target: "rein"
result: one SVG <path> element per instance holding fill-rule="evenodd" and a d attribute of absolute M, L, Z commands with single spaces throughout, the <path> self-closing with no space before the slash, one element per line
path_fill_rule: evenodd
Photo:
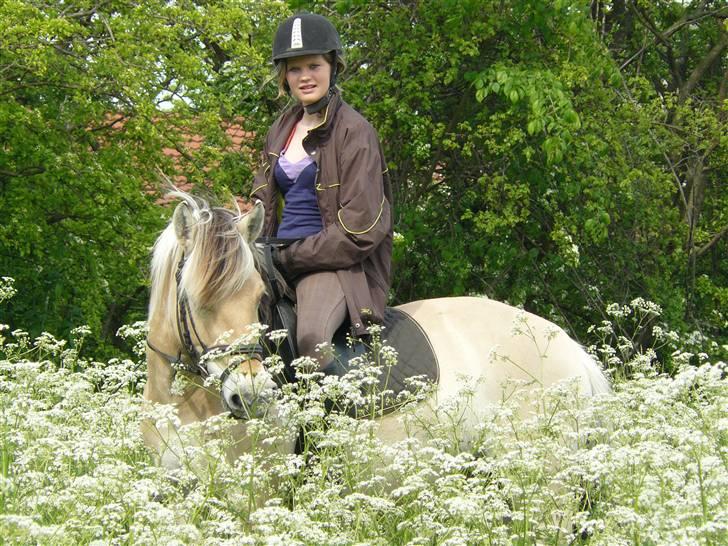
<path fill-rule="evenodd" d="M 259 272 L 266 286 L 266 292 L 269 297 L 264 312 L 269 326 L 275 330 L 285 330 L 287 333 L 284 339 L 274 344 L 266 343 L 264 347 L 269 355 L 275 354 L 282 358 L 285 365 L 281 382 L 288 383 L 295 381 L 295 374 L 290 364 L 298 355 L 297 346 L 295 337 L 296 327 L 296 314 L 294 306 L 295 296 L 295 291 L 278 269 L 273 255 L 275 250 L 287 246 L 296 241 L 295 239 L 286 239 L 263 237 L 256 240 L 256 245 L 262 253 Z"/>
<path fill-rule="evenodd" d="M 179 261 L 175 275 L 177 299 L 177 308 L 176 313 L 177 331 L 181 347 L 176 356 L 163 352 L 153 345 L 148 337 L 146 341 L 148 347 L 168 362 L 174 370 L 182 370 L 188 373 L 204 377 L 211 375 L 203 362 L 205 356 L 216 353 L 225 353 L 233 355 L 244 355 L 252 359 L 262 360 L 263 346 L 259 343 L 239 345 L 222 344 L 207 346 L 202 339 L 197 330 L 187 298 L 180 288 L 182 271 L 187 257 L 183 254 Z M 238 363 L 232 362 L 222 373 L 219 379 L 222 384 Z M 203 351 L 198 351 L 192 339 L 193 333 Z M 187 360 L 183 360 L 183 356 L 187 356 Z"/>

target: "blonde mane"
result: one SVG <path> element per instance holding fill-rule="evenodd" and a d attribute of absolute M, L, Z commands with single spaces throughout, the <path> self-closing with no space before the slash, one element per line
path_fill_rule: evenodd
<path fill-rule="evenodd" d="M 176 190 L 169 195 L 186 203 L 195 221 L 188 229 L 187 249 L 183 248 L 178 239 L 172 221 L 158 238 L 153 249 L 151 268 L 151 290 L 149 310 L 150 318 L 157 312 L 166 312 L 169 321 L 174 323 L 178 294 L 175 277 L 181 258 L 185 255 L 179 286 L 179 295 L 185 295 L 193 308 L 211 309 L 222 300 L 240 290 L 255 268 L 254 254 L 237 229 L 237 223 L 241 216 L 239 211 L 235 212 L 219 207 L 211 207 L 206 201 Z"/>

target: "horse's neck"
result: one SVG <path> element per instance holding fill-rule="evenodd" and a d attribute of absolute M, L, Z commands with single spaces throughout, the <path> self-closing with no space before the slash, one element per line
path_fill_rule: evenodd
<path fill-rule="evenodd" d="M 176 358 L 179 353 L 181 346 L 176 324 L 176 290 L 173 284 L 167 278 L 161 281 L 162 286 L 155 286 L 152 295 L 147 323 L 148 332 L 147 337 L 149 344 L 147 351 L 147 385 L 144 396 L 157 402 L 170 403 L 170 390 L 174 375 L 174 371 L 168 359 L 157 351 L 160 351 L 171 358 Z"/>

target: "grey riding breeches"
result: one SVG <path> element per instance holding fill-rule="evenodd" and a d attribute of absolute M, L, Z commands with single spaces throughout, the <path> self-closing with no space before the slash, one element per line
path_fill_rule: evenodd
<path fill-rule="evenodd" d="M 330 343 L 335 333 L 347 317 L 347 307 L 345 297 L 336 273 L 332 271 L 321 271 L 308 274 L 296 283 L 297 313 L 297 341 L 299 356 L 308 356 L 317 360 L 320 366 L 327 364 L 328 360 L 316 351 L 316 346 L 322 343 Z"/>

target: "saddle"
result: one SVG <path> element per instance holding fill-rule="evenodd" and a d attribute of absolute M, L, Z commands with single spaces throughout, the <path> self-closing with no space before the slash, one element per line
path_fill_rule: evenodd
<path fill-rule="evenodd" d="M 411 316 L 399 309 L 386 307 L 380 340 L 372 340 L 370 336 L 356 338 L 347 319 L 333 336 L 333 358 L 321 371 L 326 375 L 343 377 L 356 367 L 356 359 L 372 351 L 372 345 L 392 347 L 397 353 L 396 366 L 385 366 L 379 377 L 379 384 L 371 390 L 375 393 L 386 393 L 377 402 L 378 415 L 387 414 L 399 407 L 397 396 L 405 390 L 411 390 L 408 379 L 416 377 L 437 385 L 440 375 L 438 361 L 428 336 Z M 266 353 L 279 355 L 285 364 L 282 381 L 295 381 L 295 371 L 290 363 L 298 356 L 295 334 L 296 328 L 295 292 L 276 268 L 272 256 L 272 247 L 276 244 L 286 244 L 276 240 L 265 239 L 256 241 L 263 253 L 261 264 L 270 299 L 261 311 L 272 330 L 287 330 L 287 336 L 275 343 L 267 340 L 263 343 Z M 349 405 L 344 409 L 352 416 L 372 415 L 371 404 L 361 406 Z M 362 393 L 366 399 L 368 393 Z"/>

